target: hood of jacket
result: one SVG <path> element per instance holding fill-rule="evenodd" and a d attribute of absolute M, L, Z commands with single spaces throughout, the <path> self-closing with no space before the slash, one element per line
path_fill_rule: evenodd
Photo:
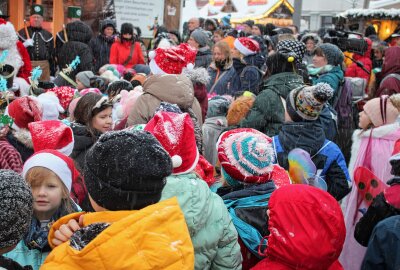
<path fill-rule="evenodd" d="M 204 84 L 204 85 L 208 84 L 210 80 L 210 76 L 206 69 L 202 67 L 198 68 L 188 69 L 184 68 L 182 74 L 186 75 L 192 82 L 193 84 L 197 83 Z"/>
<path fill-rule="evenodd" d="M 400 59 L 400 47 L 398 46 L 393 46 L 385 50 L 385 59 L 383 63 L 381 75 L 380 77 L 383 79 L 386 76 L 392 73 L 395 73 L 400 74 L 400 61 L 397 60 Z"/>
<path fill-rule="evenodd" d="M 260 68 L 263 66 L 266 60 L 264 56 L 262 54 L 258 53 L 256 54 L 247 56 L 243 58 L 243 59 L 247 66 L 248 65 L 252 65 L 257 67 Z"/>
<path fill-rule="evenodd" d="M 187 109 L 191 107 L 194 101 L 194 92 L 193 85 L 190 79 L 185 75 L 182 74 L 178 75 L 167 74 L 163 75 L 153 75 L 148 78 L 143 85 L 143 91 L 152 95 L 162 101 L 168 102 L 172 104 L 176 104 L 183 109 Z"/>
<path fill-rule="evenodd" d="M 10 134 L 15 140 L 22 144 L 26 147 L 30 149 L 33 149 L 33 145 L 32 138 L 30 131 L 27 129 L 25 129 L 21 128 L 21 129 L 14 131 Z"/>
<path fill-rule="evenodd" d="M 76 41 L 88 44 L 92 37 L 93 33 L 90 27 L 81 21 L 74 21 L 76 22 L 68 23 L 66 27 L 68 39 L 70 41 Z"/>
<path fill-rule="evenodd" d="M 93 238 L 80 250 L 73 248 L 68 241 L 57 247 L 47 258 L 41 269 L 97 269 L 101 270 L 112 269 L 194 269 L 194 253 L 189 233 L 183 215 L 176 198 L 172 198 L 149 206 L 137 211 L 107 211 L 84 214 L 83 222 L 85 227 L 74 233 L 82 234 L 82 238 Z M 55 230 L 70 219 L 79 217 L 82 213 L 76 213 L 64 217 L 54 224 L 49 234 L 49 239 L 53 239 Z M 111 223 L 107 228 L 100 232 L 92 231 L 90 225 L 95 223 Z"/>
<path fill-rule="evenodd" d="M 73 132 L 74 140 L 74 149 L 73 151 L 78 153 L 82 151 L 84 151 L 90 148 L 94 143 L 95 142 L 87 128 L 87 127 L 78 123 L 71 123 L 71 128 Z M 100 136 L 100 134 L 97 135 Z"/>
<path fill-rule="evenodd" d="M 281 129 L 279 133 L 279 140 L 285 152 L 288 153 L 295 148 L 300 148 L 308 152 L 312 156 L 316 154 L 320 150 L 324 143 L 325 139 L 325 134 L 322 127 L 319 122 L 315 121 L 309 122 L 289 122 L 284 124 Z"/>
<path fill-rule="evenodd" d="M 288 267 L 275 267 L 265 269 L 307 269 L 318 270 L 327 269 L 336 262 L 342 250 L 346 232 L 343 215 L 340 207 L 333 197 L 326 192 L 312 186 L 300 185 L 289 185 L 282 187 L 274 192 L 269 201 L 269 228 L 270 234 L 268 238 L 268 247 L 266 251 L 267 261 L 276 262 L 270 265 L 284 265 Z"/>
<path fill-rule="evenodd" d="M 109 19 L 105 19 L 100 22 L 100 28 L 102 33 L 106 27 L 110 26 L 114 28 L 114 35 L 116 32 L 116 22 L 113 20 Z"/>
<path fill-rule="evenodd" d="M 315 44 L 315 46 L 317 46 L 321 44 L 322 44 L 322 39 L 315 33 L 307 33 L 303 35 L 301 39 L 301 42 L 306 43 L 306 41 L 310 38 L 314 40 Z"/>
<path fill-rule="evenodd" d="M 264 83 L 263 89 L 273 90 L 281 96 L 286 99 L 286 98 L 290 91 L 303 85 L 303 78 L 300 76 L 294 73 L 290 72 L 283 72 L 285 73 L 281 73 L 275 74 L 269 77 Z"/>

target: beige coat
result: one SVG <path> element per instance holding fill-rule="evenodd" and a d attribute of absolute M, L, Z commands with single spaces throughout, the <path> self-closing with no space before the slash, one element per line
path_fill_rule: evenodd
<path fill-rule="evenodd" d="M 152 75 L 144 82 L 143 87 L 144 92 L 138 99 L 131 111 L 129 115 L 127 124 L 130 126 L 138 124 L 146 124 L 153 117 L 156 110 L 162 101 L 171 103 L 172 104 L 176 104 L 183 110 L 191 108 L 196 115 L 201 127 L 202 117 L 200 104 L 194 96 L 194 91 L 192 83 L 185 75 L 172 75 L 168 74 L 166 75 Z"/>

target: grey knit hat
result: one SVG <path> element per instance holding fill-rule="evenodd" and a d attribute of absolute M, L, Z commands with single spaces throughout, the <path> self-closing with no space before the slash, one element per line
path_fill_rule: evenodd
<path fill-rule="evenodd" d="M 200 29 L 196 29 L 191 33 L 191 37 L 198 43 L 200 47 L 205 47 L 207 45 L 208 41 L 208 37 L 206 33 L 202 30 Z"/>
<path fill-rule="evenodd" d="M 28 230 L 31 221 L 33 210 L 32 204 L 33 198 L 30 188 L 19 174 L 11 170 L 0 170 L 0 249 L 11 247 L 17 244 Z"/>
<path fill-rule="evenodd" d="M 85 87 L 90 88 L 90 79 L 95 77 L 94 73 L 91 71 L 81 71 L 83 72 L 79 72 L 76 76 L 76 80 L 77 78 Z"/>
<path fill-rule="evenodd" d="M 339 65 L 344 61 L 344 57 L 343 53 L 336 45 L 328 43 L 325 43 L 318 46 L 323 52 L 326 58 L 329 65 L 331 65 L 335 66 Z"/>

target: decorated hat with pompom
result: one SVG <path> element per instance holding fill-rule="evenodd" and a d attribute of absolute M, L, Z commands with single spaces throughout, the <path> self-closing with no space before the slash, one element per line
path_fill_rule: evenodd
<path fill-rule="evenodd" d="M 260 51 L 260 47 L 258 42 L 253 39 L 245 37 L 240 37 L 242 38 L 237 38 L 234 42 L 234 46 L 239 52 L 245 56 L 251 55 L 255 54 Z"/>
<path fill-rule="evenodd" d="M 293 121 L 298 122 L 305 120 L 316 120 L 321 112 L 325 103 L 332 97 L 334 92 L 332 88 L 329 84 L 325 83 L 319 83 L 313 86 L 305 86 L 292 90 L 288 96 L 286 100 L 287 110 L 289 115 Z"/>
<path fill-rule="evenodd" d="M 183 43 L 178 46 L 173 47 L 169 48 L 159 48 L 149 53 L 149 57 L 151 60 L 149 65 L 152 73 L 155 74 L 181 74 L 184 68 L 193 69 L 197 51 L 189 46 L 187 43 Z"/>

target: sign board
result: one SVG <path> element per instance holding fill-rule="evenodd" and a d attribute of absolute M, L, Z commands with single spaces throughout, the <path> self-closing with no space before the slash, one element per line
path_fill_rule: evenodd
<path fill-rule="evenodd" d="M 269 2 L 266 0 L 248 0 L 248 6 L 261 5 L 265 5 Z"/>
<path fill-rule="evenodd" d="M 215 6 L 223 6 L 225 1 L 223 0 L 210 0 L 210 5 Z"/>
<path fill-rule="evenodd" d="M 164 0 L 114 0 L 115 12 L 117 26 L 118 30 L 123 23 L 132 23 L 135 27 L 139 27 L 142 33 L 142 37 L 147 38 L 153 38 L 153 30 L 149 29 L 153 26 L 155 17 L 158 17 L 158 24 L 161 25 L 163 24 L 164 9 Z"/>

